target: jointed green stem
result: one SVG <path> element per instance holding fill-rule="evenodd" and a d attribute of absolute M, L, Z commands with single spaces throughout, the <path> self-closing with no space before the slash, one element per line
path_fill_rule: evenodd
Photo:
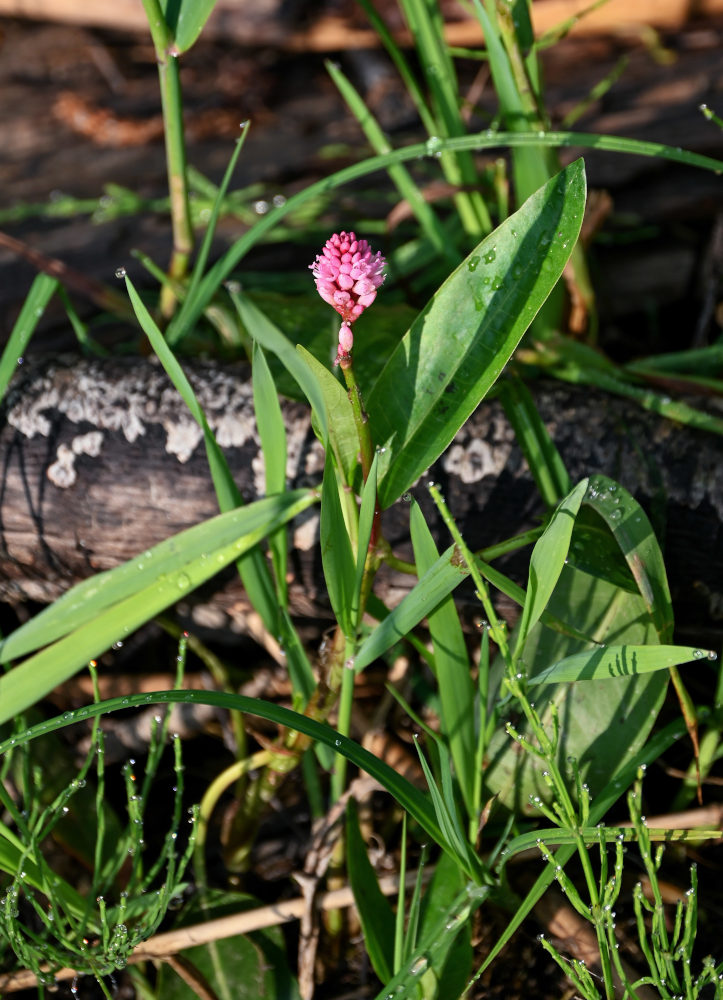
<path fill-rule="evenodd" d="M 145 11 L 149 24 L 158 62 L 166 151 L 166 155 L 173 238 L 173 248 L 168 270 L 169 283 L 162 287 L 160 306 L 161 315 L 166 321 L 171 318 L 175 309 L 176 297 L 172 284 L 183 279 L 187 273 L 194 242 L 188 195 L 186 154 L 182 112 L 182 101 L 177 54 L 174 48 L 174 40 L 168 28 L 158 0 L 143 0 Z"/>

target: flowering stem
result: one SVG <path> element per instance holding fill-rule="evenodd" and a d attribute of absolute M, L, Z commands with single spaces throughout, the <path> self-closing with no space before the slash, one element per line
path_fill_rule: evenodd
<path fill-rule="evenodd" d="M 363 476 L 363 481 L 367 482 L 373 459 L 373 447 L 367 417 L 363 409 L 361 393 L 353 371 L 351 357 L 340 360 L 340 366 L 342 370 L 348 391 L 348 396 L 351 403 L 360 446 L 360 452 Z"/>

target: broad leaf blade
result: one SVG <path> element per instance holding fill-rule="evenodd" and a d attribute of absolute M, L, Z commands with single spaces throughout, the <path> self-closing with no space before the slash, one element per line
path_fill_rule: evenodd
<path fill-rule="evenodd" d="M 605 476 L 599 475 L 590 479 L 589 489 L 585 501 L 604 521 L 624 557 L 657 630 L 660 642 L 667 643 L 673 638 L 673 613 L 671 597 L 661 550 L 649 519 L 639 504 L 624 487 Z"/>
<path fill-rule="evenodd" d="M 557 761 L 564 773 L 569 767 L 568 758 L 577 759 L 583 780 L 589 784 L 593 797 L 645 744 L 662 702 L 668 681 L 667 671 L 658 672 L 571 684 L 551 683 L 535 685 L 532 699 L 547 731 L 552 732 L 554 710 L 559 716 L 560 734 Z M 658 634 L 641 595 L 622 590 L 599 576 L 591 576 L 567 564 L 548 604 L 549 613 L 591 637 L 588 643 L 552 630 L 538 623 L 531 631 L 523 647 L 521 660 L 533 685 L 537 674 L 571 655 L 593 651 L 601 645 L 657 646 Z M 545 765 L 525 752 L 506 734 L 498 730 L 488 748 L 489 764 L 485 772 L 486 794 L 499 793 L 500 801 L 519 815 L 536 813 L 535 797 L 549 802 L 550 791 L 541 773 Z"/>
<path fill-rule="evenodd" d="M 625 676 L 649 673 L 697 660 L 715 658 L 715 654 L 693 647 L 662 645 L 627 645 L 623 644 L 590 650 L 568 656 L 536 675 L 529 683 L 533 684 L 571 682 L 587 680 L 611 680 Z"/>
<path fill-rule="evenodd" d="M 380 502 L 387 507 L 439 456 L 494 383 L 534 317 L 559 278 L 579 233 L 585 202 L 585 173 L 580 159 L 554 177 L 473 251 L 445 282 L 413 324 L 389 360 L 367 399 L 367 408 L 375 441 L 385 449 L 380 467 Z"/>

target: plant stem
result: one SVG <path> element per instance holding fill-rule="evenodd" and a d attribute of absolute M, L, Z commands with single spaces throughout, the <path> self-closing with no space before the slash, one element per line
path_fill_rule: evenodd
<path fill-rule="evenodd" d="M 344 665 L 342 675 L 337 727 L 338 731 L 344 736 L 349 736 L 353 700 L 355 675 L 352 657 L 354 649 L 354 643 L 348 639 L 346 640 Z M 331 780 L 332 801 L 337 802 L 345 790 L 346 781 L 347 759 L 342 754 L 338 754 Z"/>
<path fill-rule="evenodd" d="M 360 453 L 364 483 L 366 482 L 370 471 L 373 458 L 373 447 L 367 417 L 363 410 L 361 393 L 353 371 L 351 356 L 339 362 L 343 373 L 348 392 L 348 396 L 351 403 L 360 446 Z"/>
<path fill-rule="evenodd" d="M 177 52 L 158 0 L 142 0 L 149 24 L 158 62 L 164 131 L 173 241 L 173 248 L 168 270 L 169 283 L 164 285 L 161 291 L 160 306 L 161 317 L 167 322 L 173 315 L 177 299 L 171 283 L 183 280 L 187 273 L 194 242 L 190 213 L 187 178 L 187 164 L 182 112 L 182 100 Z"/>

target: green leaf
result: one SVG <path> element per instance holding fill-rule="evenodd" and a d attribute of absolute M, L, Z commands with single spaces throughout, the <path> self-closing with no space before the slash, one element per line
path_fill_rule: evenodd
<path fill-rule="evenodd" d="M 168 27 L 173 36 L 177 53 L 182 53 L 191 48 L 198 38 L 213 10 L 216 0 L 161 0 L 163 10 Z"/>
<path fill-rule="evenodd" d="M 402 639 L 458 585 L 467 577 L 466 567 L 457 563 L 454 546 L 450 546 L 421 578 L 417 584 L 379 625 L 362 644 L 355 657 L 355 669 L 358 673 Z"/>
<path fill-rule="evenodd" d="M 0 359 L 0 400 L 3 396 L 14 373 L 18 371 L 18 366 L 34 331 L 50 299 L 58 287 L 59 281 L 44 274 L 38 274 L 35 278 L 17 319 L 14 325 Z"/>
<path fill-rule="evenodd" d="M 179 954 L 207 981 L 216 997 L 237 1000 L 257 1000 L 263 996 L 272 1000 L 299 1000 L 298 986 L 288 966 L 286 945 L 281 927 L 277 926 L 258 930 L 183 949 Z M 249 895 L 212 889 L 201 900 L 197 897 L 183 910 L 181 919 L 176 926 L 182 927 L 212 920 L 227 918 L 258 906 L 259 902 Z M 160 967 L 156 994 L 166 1000 L 196 1000 L 199 994 L 180 978 L 165 962 Z"/>
<path fill-rule="evenodd" d="M 607 477 L 600 475 L 590 478 L 589 488 L 585 501 L 603 520 L 626 561 L 662 643 L 669 643 L 673 636 L 673 608 L 662 553 L 649 519 L 639 504 L 624 487 Z"/>
<path fill-rule="evenodd" d="M 17 656 L 19 650 L 35 649 L 59 635 L 64 637 L 0 677 L 0 723 L 8 720 L 42 697 L 116 642 L 194 589 L 256 545 L 259 540 L 308 507 L 315 499 L 308 491 L 294 491 L 265 499 L 220 515 L 167 540 L 131 562 L 80 584 L 43 613 L 4 640 L 1 647 L 4 661 Z M 64 607 L 68 612 L 68 618 L 61 613 Z"/>
<path fill-rule="evenodd" d="M 352 486 L 358 468 L 359 442 L 351 404 L 346 390 L 335 376 L 308 351 L 302 345 L 297 345 L 297 351 L 317 384 L 324 401 L 329 435 L 329 443 L 346 485 Z"/>
<path fill-rule="evenodd" d="M 587 643 L 538 623 L 530 632 L 521 653 L 521 663 L 526 667 L 529 683 L 534 685 L 534 704 L 548 733 L 552 733 L 555 712 L 559 718 L 560 736 L 556 759 L 563 773 L 569 768 L 569 757 L 577 760 L 583 782 L 587 782 L 594 797 L 645 744 L 663 700 L 668 682 L 667 672 L 619 676 L 612 680 L 591 680 L 579 684 L 551 683 L 535 684 L 535 678 L 551 665 L 578 654 L 594 652 L 600 645 L 613 646 L 625 645 L 658 647 L 658 634 L 642 595 L 623 590 L 600 576 L 590 576 L 569 564 L 564 567 L 548 605 L 549 613 L 591 639 Z M 549 802 L 551 792 L 541 773 L 545 764 L 524 751 L 505 733 L 498 731 L 491 739 L 487 753 L 489 764 L 485 772 L 486 795 L 499 793 L 500 802 L 519 815 L 535 814 L 534 796 Z M 514 713 L 514 704 L 508 705 L 508 713 Z"/>
<path fill-rule="evenodd" d="M 436 609 L 428 615 L 428 624 L 433 646 L 435 672 L 440 696 L 443 733 L 447 741 L 465 803 L 469 814 L 473 811 L 475 727 L 474 722 L 474 695 L 467 649 L 457 611 L 452 598 L 448 597 L 440 602 Z M 435 543 L 418 504 L 414 501 L 410 514 L 410 525 L 415 561 L 420 576 L 427 572 L 439 558 Z"/>
<path fill-rule="evenodd" d="M 252 356 L 252 383 L 255 415 L 264 460 L 265 482 L 265 491 L 267 495 L 283 492 L 286 486 L 287 441 L 284 421 L 276 388 L 262 349 L 254 340 Z M 280 605 L 287 606 L 287 532 L 283 526 L 268 539 L 275 572 L 276 590 Z"/>
<path fill-rule="evenodd" d="M 390 905 L 380 889 L 377 876 L 368 858 L 367 849 L 361 834 L 355 800 L 351 797 L 347 805 L 346 827 L 347 869 L 351 886 L 361 922 L 367 953 L 377 975 L 383 982 L 393 976 L 394 964 L 395 918 Z"/>
<path fill-rule="evenodd" d="M 170 343 L 184 336 L 196 323 L 220 286 L 249 251 L 254 246 L 287 215 L 296 211 L 302 206 L 359 178 L 387 168 L 391 165 L 435 155 L 440 151 L 477 150 L 504 147 L 583 147 L 667 159 L 719 173 L 723 171 L 723 161 L 663 144 L 612 136 L 573 132 L 516 133 L 487 131 L 450 139 L 441 139 L 431 147 L 429 142 L 415 143 L 382 155 L 369 158 L 345 168 L 307 187 L 261 218 L 223 254 L 205 275 L 192 301 L 186 300 L 168 327 L 167 334 Z"/>
<path fill-rule="evenodd" d="M 439 979 L 459 933 L 468 923 L 473 914 L 490 894 L 490 887 L 479 887 L 469 882 L 437 920 L 430 920 L 430 925 L 421 936 L 418 946 L 404 967 L 391 979 L 377 995 L 375 1000 L 387 1000 L 391 996 L 414 996 L 418 986 L 426 987 L 425 981 Z M 448 994 L 443 997 L 440 993 L 440 1000 L 445 1000 L 455 994 Z"/>
<path fill-rule="evenodd" d="M 251 337 L 265 349 L 276 355 L 298 384 L 314 411 L 322 443 L 326 444 L 329 433 L 324 398 L 316 379 L 312 377 L 308 367 L 292 343 L 246 295 L 230 290 L 229 292 L 240 319 Z"/>
<path fill-rule="evenodd" d="M 422 940 L 437 926 L 464 887 L 464 877 L 462 871 L 453 862 L 448 854 L 442 854 L 437 862 L 433 875 L 425 892 L 422 903 L 422 918 L 420 935 Z M 473 953 L 471 943 L 472 925 L 470 920 L 463 920 L 458 923 L 454 942 L 449 951 L 442 969 L 438 971 L 438 979 L 436 995 L 440 1000 L 453 997 L 461 997 L 470 975 L 472 965 Z"/>
<path fill-rule="evenodd" d="M 546 607 L 556 585 L 568 554 L 575 519 L 588 487 L 589 480 L 585 479 L 575 487 L 556 509 L 545 531 L 535 545 L 531 556 L 526 597 L 521 618 L 518 626 L 514 657 L 517 658 L 530 630 L 539 620 Z"/>
<path fill-rule="evenodd" d="M 270 494 L 284 491 L 286 484 L 286 468 L 287 446 L 285 425 L 276 389 L 263 350 L 258 342 L 254 341 L 252 363 L 252 383 L 255 415 L 264 459 L 266 494 Z"/>
<path fill-rule="evenodd" d="M 473 251 L 445 282 L 414 323 L 392 355 L 366 400 L 374 440 L 384 449 L 378 475 L 381 507 L 388 507 L 441 454 L 499 376 L 524 333 L 561 274 L 579 233 L 585 202 L 585 178 L 582 160 L 578 160 L 554 177 Z"/>
<path fill-rule="evenodd" d="M 353 627 L 357 635 L 361 626 L 361 621 L 365 608 L 362 607 L 362 588 L 364 581 L 364 573 L 373 529 L 376 510 L 378 452 L 375 454 L 367 481 L 363 486 L 359 516 L 356 565 L 352 611 Z"/>
<path fill-rule="evenodd" d="M 531 678 L 530 684 L 571 682 L 587 680 L 613 680 L 620 677 L 649 673 L 696 660 L 716 658 L 714 653 L 693 647 L 658 645 L 618 645 L 586 651 L 566 657 Z"/>
<path fill-rule="evenodd" d="M 208 704 L 231 711 L 245 712 L 304 734 L 341 754 L 358 767 L 377 779 L 433 840 L 444 847 L 445 842 L 436 820 L 428 797 L 390 766 L 347 737 L 337 732 L 327 725 L 277 704 L 246 696 L 217 691 L 181 690 L 170 690 L 116 698 L 83 707 L 39 724 L 20 734 L 0 742 L 0 755 L 14 746 L 21 745 L 80 720 L 92 719 L 104 713 L 152 704 Z"/>
<path fill-rule="evenodd" d="M 331 456 L 327 455 L 323 476 L 320 526 L 322 566 L 331 604 L 338 622 L 347 638 L 353 635 L 352 614 L 356 573 L 355 562 L 339 496 L 340 486 L 338 482 Z"/>
<path fill-rule="evenodd" d="M 272 635 L 281 637 L 283 648 L 287 651 L 289 672 L 295 694 L 307 699 L 315 687 L 315 681 L 310 664 L 296 633 L 285 605 L 280 605 L 272 576 L 264 556 L 257 548 L 246 553 L 236 564 L 249 599 Z M 189 382 L 175 356 L 128 278 L 125 279 L 136 315 L 169 377 L 203 431 L 208 461 L 220 509 L 226 511 L 241 504 L 242 500 L 224 455 L 219 446 Z"/>
<path fill-rule="evenodd" d="M 541 419 L 529 389 L 519 378 L 507 378 L 499 385 L 499 397 L 514 431 L 515 438 L 523 453 L 544 502 L 551 508 L 558 503 L 573 487 L 561 457 L 547 429 Z"/>

